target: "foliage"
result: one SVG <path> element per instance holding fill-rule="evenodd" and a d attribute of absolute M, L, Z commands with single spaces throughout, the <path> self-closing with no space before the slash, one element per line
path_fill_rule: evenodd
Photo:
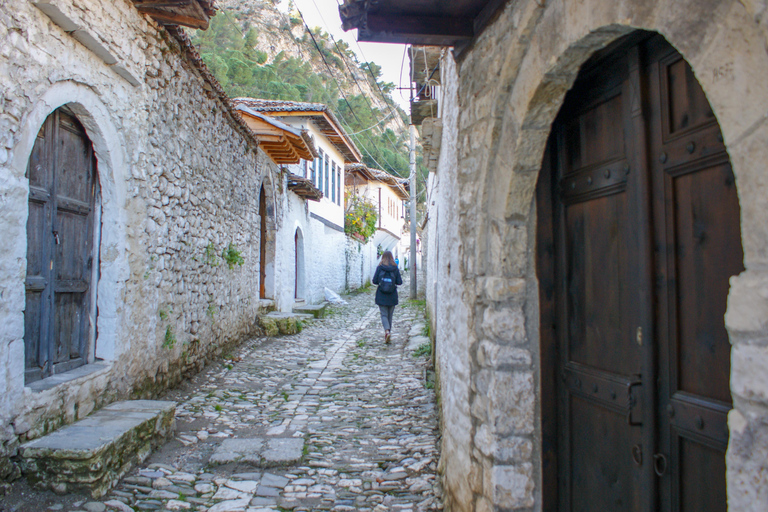
<path fill-rule="evenodd" d="M 345 216 L 345 233 L 350 236 L 355 236 L 362 239 L 362 243 L 367 243 L 369 239 L 376 231 L 376 225 L 378 218 L 376 207 L 368 200 L 358 195 L 351 195 L 348 199 L 348 204 Z"/>
<path fill-rule="evenodd" d="M 358 63 L 357 57 L 346 42 L 338 40 L 334 43 L 329 34 L 318 28 L 312 29 L 319 51 L 307 33 L 299 42 L 307 50 L 312 61 L 321 66 L 324 60 L 332 70 L 315 73 L 310 61 L 287 56 L 281 52 L 269 62 L 267 54 L 255 49 L 260 34 L 252 27 L 234 25 L 229 16 L 214 16 L 207 31 L 197 31 L 192 38 L 206 64 L 230 97 L 248 97 L 322 103 L 329 106 L 361 151 L 365 165 L 406 177 L 409 171 L 407 132 L 399 134 L 385 128 L 387 121 L 380 122 L 394 111 L 408 125 L 407 116 L 391 97 L 395 84 L 380 82 L 381 67 L 372 62 Z M 381 88 L 388 107 L 383 111 L 374 107 L 361 95 L 346 94 L 346 100 L 341 96 L 335 76 L 340 78 L 342 88 L 359 91 L 346 76 L 350 73 L 344 59 L 354 71 L 356 67 L 365 72 L 365 79 L 376 89 Z M 298 17 L 290 19 L 291 26 L 299 22 Z"/>
<path fill-rule="evenodd" d="M 209 242 L 205 248 L 204 252 L 205 262 L 212 267 L 218 267 L 220 264 L 213 242 Z"/>
<path fill-rule="evenodd" d="M 430 356 L 431 354 L 431 343 L 427 342 L 425 342 L 416 349 L 413 353 L 413 357 Z"/>
<path fill-rule="evenodd" d="M 162 346 L 163 348 L 168 349 L 172 348 L 176 343 L 176 338 L 172 328 L 169 324 L 166 329 Z"/>
<path fill-rule="evenodd" d="M 227 264 L 230 270 L 234 268 L 236 264 L 237 265 L 242 266 L 244 262 L 244 259 L 241 254 L 237 247 L 234 243 L 229 243 L 227 247 L 223 251 L 221 257 Z"/>

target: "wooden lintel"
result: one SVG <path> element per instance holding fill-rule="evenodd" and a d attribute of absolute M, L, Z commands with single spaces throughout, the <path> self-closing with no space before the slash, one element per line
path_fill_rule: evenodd
<path fill-rule="evenodd" d="M 150 16 L 160 23 L 172 25 L 179 25 L 204 30 L 208 28 L 209 24 L 209 20 L 207 17 L 201 19 L 148 7 L 143 7 L 140 3 L 137 7 L 139 11 Z"/>

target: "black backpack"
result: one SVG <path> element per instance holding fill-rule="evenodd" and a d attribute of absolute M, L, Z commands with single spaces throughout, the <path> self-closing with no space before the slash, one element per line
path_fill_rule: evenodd
<path fill-rule="evenodd" d="M 383 271 L 379 281 L 379 289 L 382 293 L 389 294 L 395 292 L 396 288 L 395 277 L 391 271 Z"/>

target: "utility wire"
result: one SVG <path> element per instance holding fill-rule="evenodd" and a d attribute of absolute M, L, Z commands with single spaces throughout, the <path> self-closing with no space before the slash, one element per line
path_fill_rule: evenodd
<path fill-rule="evenodd" d="M 355 111 L 346 96 L 325 57 L 314 35 L 308 26 L 302 12 L 299 7 L 295 5 L 304 25 L 312 40 L 322 60 L 335 82 L 339 90 L 339 91 L 354 117 L 357 119 L 361 126 L 364 126 L 364 124 Z M 361 148 L 366 152 L 373 162 L 377 164 L 380 169 L 385 169 L 368 151 L 365 147 Z M 364 134 L 373 147 L 375 144 L 365 132 Z M 344 118 L 339 110 L 340 117 Z M 350 124 L 345 120 L 344 120 L 347 125 Z M 391 167 L 389 168 L 394 171 Z"/>
<path fill-rule="evenodd" d="M 344 54 L 341 50 L 335 38 L 331 32 L 328 24 L 325 20 L 315 0 L 312 0 L 312 2 L 318 12 L 321 20 L 328 30 L 328 34 L 335 46 L 338 53 L 349 72 L 349 75 L 357 87 L 372 113 L 376 110 L 373 106 L 363 90 L 349 64 Z M 397 153 L 400 151 L 389 137 L 384 137 Z M 370 67 L 366 61 L 365 66 L 370 71 Z M 378 88 L 378 84 L 374 76 L 374 82 Z M 385 100 L 384 103 L 388 105 Z M 371 74 L 373 76 L 372 71 Z"/>

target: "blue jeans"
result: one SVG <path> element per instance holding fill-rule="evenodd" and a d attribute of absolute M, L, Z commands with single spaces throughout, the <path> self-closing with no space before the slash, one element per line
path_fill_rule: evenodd
<path fill-rule="evenodd" d="M 381 316 L 383 328 L 388 331 L 391 330 L 393 315 L 395 306 L 387 306 L 379 305 Z"/>

